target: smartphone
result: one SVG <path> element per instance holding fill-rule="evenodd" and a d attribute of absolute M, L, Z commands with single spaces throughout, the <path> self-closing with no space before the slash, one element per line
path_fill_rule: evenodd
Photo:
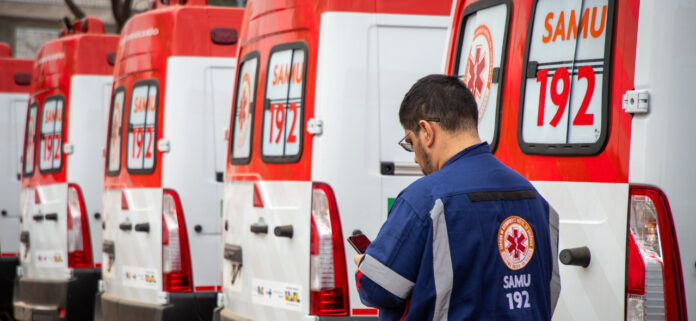
<path fill-rule="evenodd" d="M 347 240 L 349 244 L 353 247 L 358 254 L 364 254 L 367 248 L 371 242 L 364 234 L 357 234 L 359 235 L 350 236 Z"/>

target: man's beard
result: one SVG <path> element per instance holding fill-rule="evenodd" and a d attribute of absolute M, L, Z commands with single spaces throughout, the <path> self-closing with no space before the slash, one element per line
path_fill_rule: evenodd
<path fill-rule="evenodd" d="M 424 175 L 428 175 L 436 171 L 436 170 L 433 164 L 432 159 L 430 155 L 426 153 L 424 149 L 422 149 L 420 144 L 414 144 L 416 151 L 420 156 L 421 154 L 421 161 L 419 164 Z"/>

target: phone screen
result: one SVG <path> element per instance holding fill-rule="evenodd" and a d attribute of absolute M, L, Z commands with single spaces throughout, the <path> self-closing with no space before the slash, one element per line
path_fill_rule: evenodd
<path fill-rule="evenodd" d="M 348 241 L 356 251 L 360 254 L 364 254 L 367 248 L 371 242 L 364 234 L 357 234 L 359 235 L 355 235 L 348 238 Z"/>

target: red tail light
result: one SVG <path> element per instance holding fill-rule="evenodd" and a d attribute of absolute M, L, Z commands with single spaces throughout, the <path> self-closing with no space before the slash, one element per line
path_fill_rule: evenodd
<path fill-rule="evenodd" d="M 626 320 L 687 320 L 686 308 L 679 250 L 669 205 L 666 196 L 658 189 L 653 187 L 631 186 L 630 193 L 627 245 L 626 286 Z"/>
<path fill-rule="evenodd" d="M 67 224 L 68 246 L 68 266 L 72 268 L 89 268 L 93 267 L 93 263 L 91 247 L 91 241 L 88 221 L 83 198 L 81 191 L 78 185 L 73 184 L 69 184 L 68 189 Z"/>
<path fill-rule="evenodd" d="M 192 279 L 189 246 L 183 213 L 180 200 L 175 191 L 171 190 L 164 190 L 162 204 L 162 260 L 163 282 L 163 290 L 167 292 L 188 292 L 192 291 Z"/>
<path fill-rule="evenodd" d="M 36 188 L 34 189 L 35 193 L 35 204 L 41 204 L 41 199 L 40 194 L 38 188 Z"/>
<path fill-rule="evenodd" d="M 328 185 L 321 183 L 314 183 L 312 197 L 310 260 L 310 315 L 348 315 L 349 304 L 346 265 L 342 232 L 335 197 L 332 190 Z"/>
<path fill-rule="evenodd" d="M 264 206 L 263 200 L 261 197 L 260 190 L 259 192 L 258 185 L 255 183 L 254 182 L 253 189 L 253 207 L 259 208 L 263 208 Z"/>

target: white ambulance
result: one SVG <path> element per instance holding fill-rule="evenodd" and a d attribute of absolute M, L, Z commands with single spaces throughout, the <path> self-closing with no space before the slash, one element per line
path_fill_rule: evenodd
<path fill-rule="evenodd" d="M 181 1 L 175 5 L 158 4 L 156 9 L 132 17 L 123 28 L 116 57 L 113 90 L 105 152 L 106 162 L 103 199 L 104 226 L 102 285 L 96 317 L 106 320 L 210 320 L 221 284 L 220 263 L 220 227 L 224 164 L 226 152 L 225 129 L 229 118 L 237 48 L 237 38 L 243 9 L 206 6 L 202 1 Z"/>
<path fill-rule="evenodd" d="M 108 63 L 107 55 L 116 49 L 118 37 L 104 34 L 103 23 L 95 18 L 86 18 L 67 26 L 59 39 L 50 41 L 41 47 L 35 61 L 24 138 L 21 202 L 20 265 L 18 272 L 18 286 L 14 301 L 14 317 L 19 320 L 63 320 L 67 319 L 90 320 L 99 277 L 101 233 L 101 200 L 103 160 L 100 155 L 111 88 L 113 67 Z"/>
<path fill-rule="evenodd" d="M 696 44 L 693 40 L 696 33 L 696 3 L 692 1 L 577 0 L 456 0 L 453 8 L 447 60 L 444 72 L 458 76 L 472 90 L 479 105 L 479 128 L 482 138 L 491 142 L 496 157 L 529 179 L 560 215 L 560 269 L 562 290 L 553 320 L 688 320 L 687 313 L 696 316 L 696 205 L 693 194 L 696 189 L 696 173 L 692 161 L 696 151 L 691 131 L 696 114 L 690 95 L 693 76 L 696 72 Z"/>
<path fill-rule="evenodd" d="M 326 320 L 336 317 L 341 320 L 376 319 L 378 310 L 366 307 L 360 302 L 355 285 L 352 258 L 356 254 L 344 239 L 359 230 L 373 240 L 386 217 L 391 203 L 401 190 L 420 176 L 421 172 L 410 153 L 404 151 L 397 143 L 404 134 L 398 119 L 398 109 L 404 94 L 417 79 L 440 70 L 446 46 L 446 34 L 451 1 L 321 1 L 298 0 L 294 1 L 249 1 L 245 12 L 230 134 L 230 148 L 225 180 L 223 224 L 224 233 L 223 289 L 218 317 L 224 320 Z"/>
<path fill-rule="evenodd" d="M 0 43 L 0 171 L 3 171 L 0 175 L 0 319 L 12 315 L 12 298 L 20 245 L 19 241 L 20 221 L 19 198 L 21 187 L 21 161 L 24 124 L 28 102 L 33 61 L 28 59 L 20 59 L 12 58 L 10 47 L 4 43 Z"/>

